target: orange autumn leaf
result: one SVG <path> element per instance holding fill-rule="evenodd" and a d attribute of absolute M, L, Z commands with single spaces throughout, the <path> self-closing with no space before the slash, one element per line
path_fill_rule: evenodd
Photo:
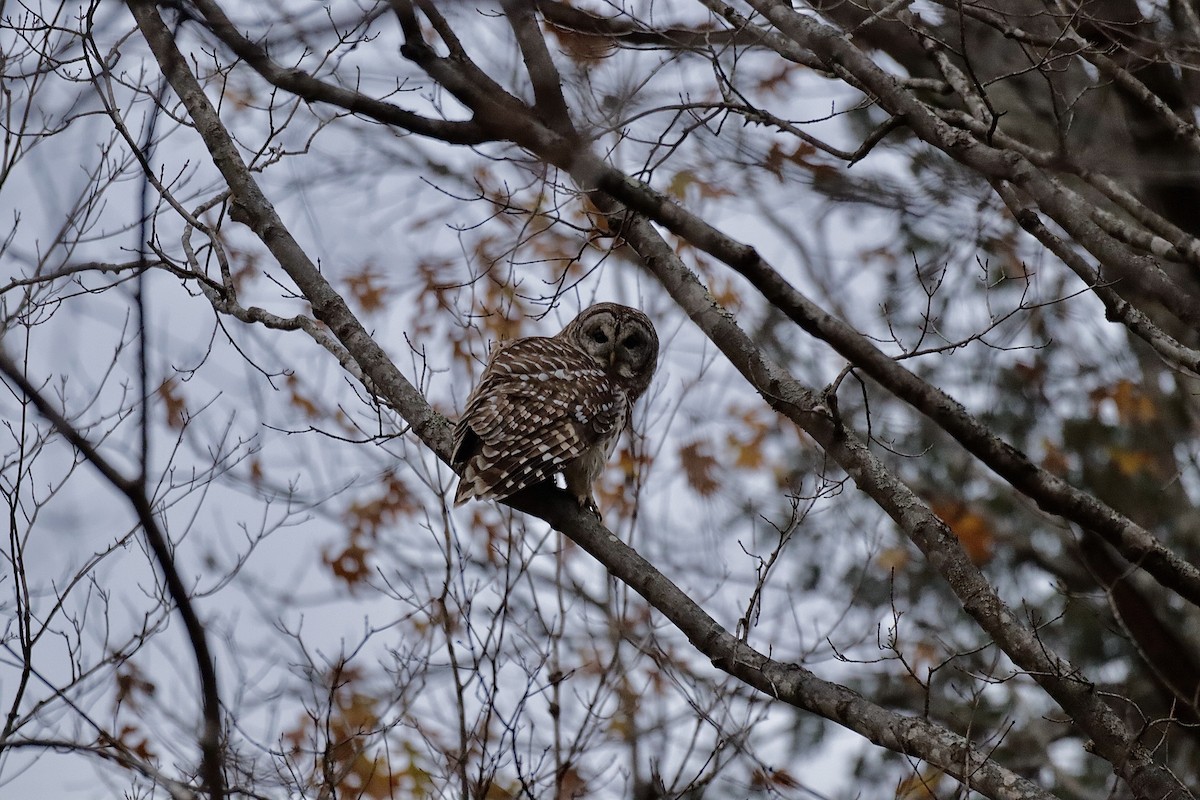
<path fill-rule="evenodd" d="M 680 448 L 679 455 L 686 479 L 689 485 L 701 496 L 710 496 L 721 486 L 715 476 L 718 465 L 716 460 L 709 450 L 707 443 L 702 441 L 695 441 Z"/>
<path fill-rule="evenodd" d="M 1114 447 L 1109 449 L 1109 455 L 1113 463 L 1121 474 L 1128 477 L 1132 477 L 1142 473 L 1149 472 L 1153 466 L 1154 458 L 1151 453 L 1141 450 L 1132 450 Z"/>
<path fill-rule="evenodd" d="M 755 408 L 749 408 L 736 416 L 746 425 L 744 429 L 732 430 L 728 433 L 726 440 L 734 455 L 734 463 L 737 468 L 754 469 L 762 467 L 765 462 L 764 448 L 769 435 L 777 432 L 773 419 Z"/>
<path fill-rule="evenodd" d="M 149 738 L 135 726 L 131 724 L 125 724 L 118 732 L 116 739 L 131 752 L 147 762 L 155 760 L 155 754 L 149 744 Z"/>
<path fill-rule="evenodd" d="M 522 795 L 519 787 L 506 787 L 501 785 L 494 780 L 488 784 L 484 800 L 514 800 Z"/>
<path fill-rule="evenodd" d="M 735 312 L 741 309 L 742 301 L 732 281 L 724 278 L 712 278 L 710 282 L 710 291 L 715 302 L 728 311 Z"/>
<path fill-rule="evenodd" d="M 1153 399 L 1136 384 L 1127 379 L 1122 379 L 1110 386 L 1101 387 L 1092 391 L 1089 396 L 1092 404 L 1092 414 L 1097 416 L 1102 401 L 1111 401 L 1115 408 L 1119 421 L 1124 425 L 1148 424 L 1156 420 L 1158 415 Z"/>
<path fill-rule="evenodd" d="M 257 487 L 261 487 L 264 477 L 264 471 L 262 461 L 256 454 L 249 459 L 249 479 L 252 486 Z"/>
<path fill-rule="evenodd" d="M 163 403 L 166 414 L 166 421 L 169 427 L 176 429 L 182 428 L 187 418 L 187 408 L 185 400 L 179 392 L 178 381 L 172 377 L 164 381 L 159 388 L 157 393 Z"/>
<path fill-rule="evenodd" d="M 933 511 L 947 523 L 972 561 L 977 565 L 986 563 L 992 558 L 995 538 L 990 522 L 983 515 L 961 503 L 933 504 Z"/>
<path fill-rule="evenodd" d="M 125 661 L 116 673 L 117 691 L 116 698 L 117 706 L 126 703 L 134 709 L 138 709 L 141 697 L 154 697 L 157 688 L 154 682 L 146 678 L 142 672 L 133 661 Z"/>
<path fill-rule="evenodd" d="M 571 800 L 571 798 L 579 798 L 587 796 L 587 782 L 573 765 L 568 765 L 560 773 L 555 795 L 556 800 Z"/>
<path fill-rule="evenodd" d="M 346 280 L 350 295 L 354 298 L 362 310 L 366 312 L 376 311 L 382 308 L 385 300 L 390 292 L 389 288 L 381 283 L 383 277 L 368 265 L 361 271 L 350 276 Z"/>
<path fill-rule="evenodd" d="M 675 174 L 667 187 L 667 193 L 680 200 L 685 200 L 690 190 L 694 190 L 699 197 L 705 199 L 710 199 L 733 195 L 733 191 L 727 188 L 711 184 L 701 179 L 691 169 L 685 169 Z"/>
<path fill-rule="evenodd" d="M 694 173 L 690 170 L 683 170 L 675 174 L 665 189 L 669 195 L 678 199 L 684 199 L 688 186 L 696 180 Z"/>
<path fill-rule="evenodd" d="M 612 38 L 605 36 L 576 31 L 548 23 L 549 30 L 554 34 L 561 49 L 568 57 L 577 62 L 584 63 L 592 63 L 602 60 L 615 52 L 616 44 Z"/>
<path fill-rule="evenodd" d="M 301 385 L 300 381 L 295 374 L 290 374 L 286 380 L 286 384 L 289 390 L 289 401 L 292 406 L 297 408 L 309 419 L 315 419 L 320 417 L 321 413 L 316 403 L 301 393 L 300 389 Z"/>
<path fill-rule="evenodd" d="M 361 583 L 371 573 L 367 562 L 369 553 L 365 548 L 358 544 L 351 544 L 335 556 L 326 551 L 322 556 L 323 561 L 330 569 L 333 574 L 351 586 Z"/>
<path fill-rule="evenodd" d="M 796 72 L 795 65 L 789 62 L 780 66 L 773 72 L 764 77 L 759 79 L 756 84 L 757 88 L 761 91 L 772 91 L 778 89 L 788 89 L 789 80 Z"/>
<path fill-rule="evenodd" d="M 1151 398 L 1131 381 L 1121 379 L 1114 388 L 1112 397 L 1116 405 L 1120 419 L 1127 424 L 1144 424 L 1154 421 L 1157 416 L 1157 411 Z"/>
<path fill-rule="evenodd" d="M 396 473 L 390 471 L 381 480 L 379 486 L 381 490 L 377 494 L 352 501 L 343 514 L 352 538 L 363 536 L 375 537 L 381 529 L 391 525 L 401 516 L 417 509 L 417 505 L 412 496 L 410 489 Z"/>
<path fill-rule="evenodd" d="M 918 672 L 924 666 L 933 666 L 937 664 L 941 658 L 940 651 L 934 643 L 922 640 L 918 642 L 910 648 L 909 660 L 913 670 Z"/>
<path fill-rule="evenodd" d="M 879 566 L 888 571 L 905 569 L 910 560 L 910 554 L 904 547 L 893 547 L 882 550 L 876 557 L 875 561 Z"/>
<path fill-rule="evenodd" d="M 1045 452 L 1041 462 L 1042 468 L 1055 475 L 1062 477 L 1067 475 L 1070 468 L 1070 464 L 1064 451 L 1048 439 L 1043 439 L 1042 445 Z"/>
<path fill-rule="evenodd" d="M 943 777 L 943 771 L 934 767 L 926 766 L 918 772 L 904 779 L 897 785 L 896 796 L 897 800 L 922 800 L 931 799 L 939 796 L 936 790 Z"/>
<path fill-rule="evenodd" d="M 783 769 L 759 768 L 752 773 L 750 781 L 751 787 L 760 792 L 776 792 L 780 789 L 797 789 L 802 785 L 792 774 Z"/>

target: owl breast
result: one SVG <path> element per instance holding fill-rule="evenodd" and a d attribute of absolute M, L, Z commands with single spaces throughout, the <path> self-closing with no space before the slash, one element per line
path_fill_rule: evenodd
<path fill-rule="evenodd" d="M 593 484 L 603 470 L 604 466 L 614 450 L 625 424 L 626 412 L 614 428 L 611 434 L 599 440 L 575 460 L 565 465 L 562 471 L 565 481 L 567 490 L 577 497 L 590 497 Z"/>

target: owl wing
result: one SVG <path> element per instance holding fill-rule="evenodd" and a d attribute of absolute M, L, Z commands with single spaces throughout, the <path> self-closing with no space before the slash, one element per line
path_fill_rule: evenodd
<path fill-rule="evenodd" d="M 456 506 L 471 498 L 500 499 L 548 479 L 598 441 L 611 435 L 624 417 L 623 398 L 604 373 L 589 362 L 586 356 L 556 339 L 535 337 L 515 341 L 495 350 L 479 382 L 467 400 L 466 407 L 455 428 L 452 464 L 461 466 L 461 477 L 455 498 Z"/>

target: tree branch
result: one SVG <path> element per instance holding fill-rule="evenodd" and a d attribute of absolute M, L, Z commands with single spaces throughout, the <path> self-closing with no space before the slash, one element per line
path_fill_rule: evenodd
<path fill-rule="evenodd" d="M 815 54 L 829 69 L 858 83 L 889 113 L 901 117 L 919 138 L 988 179 L 1010 181 L 1032 196 L 1043 210 L 1112 273 L 1107 279 L 1120 278 L 1159 302 L 1177 318 L 1193 328 L 1200 327 L 1200 300 L 1165 274 L 1154 258 L 1136 254 L 1093 221 L 1076 194 L 1069 192 L 1018 153 L 988 145 L 963 129 L 952 127 L 900 85 L 895 77 L 881 68 L 836 29 L 792 10 L 789 4 L 776 0 L 748 0 L 749 4 L 771 21 L 782 34 Z"/>
<path fill-rule="evenodd" d="M 301 69 L 284 67 L 272 60 L 265 50 L 242 35 L 217 3 L 212 0 L 195 0 L 194 4 L 203 15 L 209 29 L 240 58 L 271 84 L 311 102 L 324 102 L 404 129 L 425 136 L 452 144 L 471 145 L 490 141 L 490 137 L 472 121 L 450 121 L 427 118 L 393 104 L 318 79 Z"/>
<path fill-rule="evenodd" d="M 177 570 L 170 545 L 157 520 L 150 500 L 141 481 L 127 478 L 96 449 L 28 380 L 19 366 L 0 349 L 0 373 L 17 387 L 34 405 L 42 416 L 118 491 L 126 498 L 134 510 L 147 542 L 162 573 L 167 590 L 182 619 L 198 670 L 203 720 L 203 726 L 200 738 L 201 758 L 200 773 L 211 800 L 224 800 L 226 788 L 222 766 L 220 700 L 218 680 L 205 629 L 192 604 L 190 596 Z"/>
<path fill-rule="evenodd" d="M 370 389 L 380 396 L 409 410 L 422 409 L 417 417 L 405 416 L 425 442 L 439 442 L 438 452 L 448 452 L 451 431 L 445 419 L 428 407 L 420 393 L 402 375 L 349 309 L 345 302 L 329 284 L 286 227 L 242 160 L 236 146 L 195 76 L 190 71 L 171 34 L 152 3 L 141 0 L 128 0 L 128 4 L 141 31 L 164 74 L 192 117 L 214 162 L 231 188 L 234 205 L 230 216 L 252 229 L 311 304 L 316 317 L 325 323 L 351 354 L 371 381 Z"/>
<path fill-rule="evenodd" d="M 574 128 L 562 90 L 562 80 L 545 43 L 532 8 L 525 0 L 502 0 L 501 5 L 513 31 L 524 60 L 535 94 L 534 110 L 551 128 L 564 135 L 570 136 L 574 134 Z"/>

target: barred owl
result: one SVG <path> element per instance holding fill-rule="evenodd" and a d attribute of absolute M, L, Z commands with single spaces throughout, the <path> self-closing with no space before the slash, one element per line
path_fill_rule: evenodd
<path fill-rule="evenodd" d="M 583 508 L 597 509 L 591 488 L 629 419 L 632 406 L 649 385 L 657 362 L 659 340 L 650 319 L 639 310 L 611 303 L 599 303 L 584 310 L 555 337 L 527 337 L 495 346 L 480 380 L 467 399 L 465 409 L 454 430 L 452 462 L 461 475 L 455 498 L 456 506 L 470 499 L 502 499 L 562 472 L 567 489 Z"/>

